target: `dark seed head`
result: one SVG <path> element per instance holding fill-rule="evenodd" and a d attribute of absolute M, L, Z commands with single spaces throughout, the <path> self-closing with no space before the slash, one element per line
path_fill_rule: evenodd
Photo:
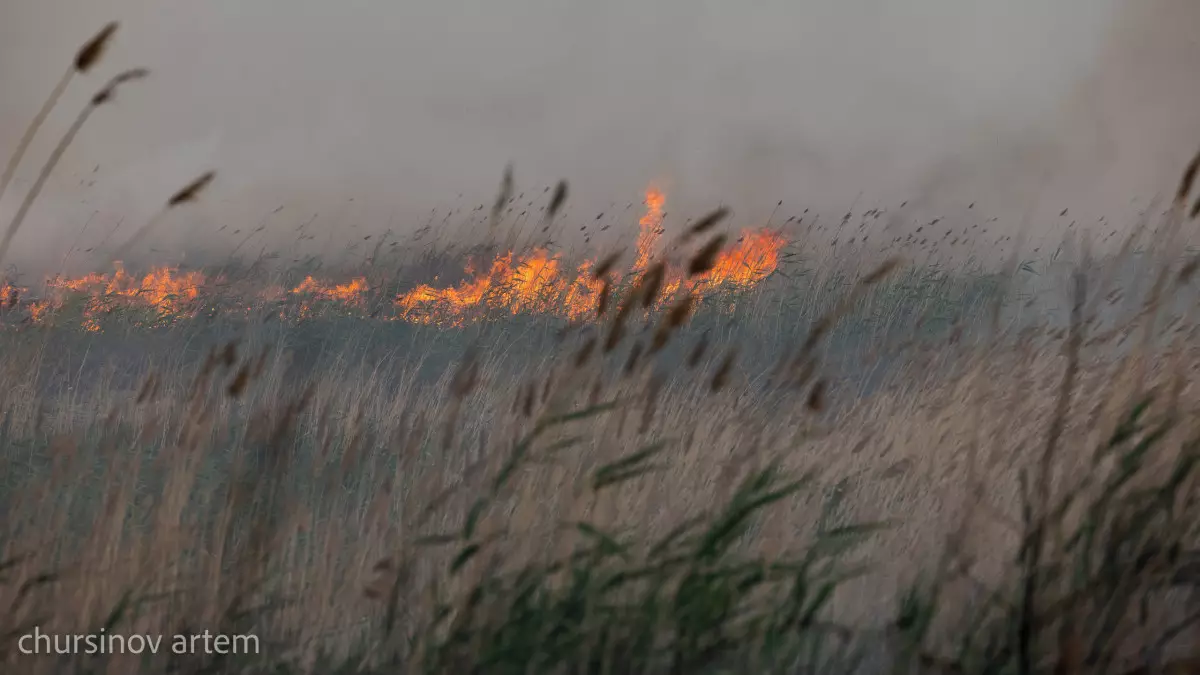
<path fill-rule="evenodd" d="M 235 364 L 237 356 L 237 346 L 236 341 L 230 341 L 225 346 L 221 353 L 220 358 L 221 364 L 226 368 L 230 368 Z"/>
<path fill-rule="evenodd" d="M 880 281 L 890 274 L 899 264 L 899 258 L 894 257 L 885 261 L 861 280 L 860 284 L 864 286 L 872 285 Z"/>
<path fill-rule="evenodd" d="M 813 412 L 820 412 L 825 409 L 826 379 L 822 378 L 814 382 L 806 402 L 806 407 Z"/>
<path fill-rule="evenodd" d="M 554 218 L 565 202 L 568 195 L 568 186 L 566 180 L 560 180 L 556 186 L 550 202 L 547 208 L 547 214 L 549 218 Z"/>
<path fill-rule="evenodd" d="M 231 398 L 239 398 L 245 390 L 250 380 L 250 364 L 246 362 L 239 370 L 229 385 L 227 392 Z"/>
<path fill-rule="evenodd" d="M 1198 152 L 1184 170 L 1177 192 L 1176 199 L 1178 203 L 1183 203 L 1191 192 L 1200 169 L 1200 152 Z"/>
<path fill-rule="evenodd" d="M 575 358 L 574 367 L 579 368 L 586 364 L 586 363 L 594 351 L 596 346 L 597 340 L 594 336 L 588 338 L 577 353 Z"/>
<path fill-rule="evenodd" d="M 122 72 L 109 81 L 106 85 L 93 96 L 91 100 L 91 106 L 96 107 L 102 105 L 112 100 L 117 89 L 123 84 L 135 80 L 144 78 L 149 75 L 149 71 L 145 69 L 139 68 Z"/>
<path fill-rule="evenodd" d="M 640 361 L 642 355 L 643 349 L 641 342 L 635 342 L 632 346 L 623 370 L 623 376 L 630 376 L 636 369 Z"/>
<path fill-rule="evenodd" d="M 706 273 L 712 269 L 715 265 L 717 256 L 725 242 L 726 236 L 722 234 L 718 234 L 702 247 L 689 262 L 688 271 L 689 276 L 694 276 Z"/>
<path fill-rule="evenodd" d="M 706 215 L 692 225 L 688 232 L 689 237 L 706 232 L 715 226 L 727 217 L 729 213 L 729 209 L 725 206 L 721 206 Z"/>
<path fill-rule="evenodd" d="M 81 73 L 86 73 L 99 62 L 118 27 L 118 22 L 109 22 L 101 30 L 80 48 L 76 55 L 74 62 L 74 69 Z"/>
<path fill-rule="evenodd" d="M 650 352 L 652 354 L 656 353 L 666 345 L 674 331 L 685 323 L 692 311 L 695 301 L 695 296 L 689 293 L 674 305 L 660 323 L 653 337 Z"/>
<path fill-rule="evenodd" d="M 650 308 L 656 301 L 664 280 L 665 274 L 665 266 L 661 261 L 656 263 L 646 270 L 639 285 L 640 284 L 642 308 Z"/>
<path fill-rule="evenodd" d="M 500 189 L 491 211 L 491 220 L 493 225 L 498 220 L 505 205 L 511 200 L 514 187 L 513 166 L 510 162 L 505 168 L 502 179 Z"/>
<path fill-rule="evenodd" d="M 611 352 L 621 341 L 625 334 L 625 319 L 627 315 L 628 304 L 622 306 L 614 320 L 606 337 L 603 351 L 607 353 Z"/>
<path fill-rule="evenodd" d="M 208 171 L 197 178 L 174 194 L 167 202 L 168 208 L 173 208 L 182 204 L 195 201 L 202 192 L 211 184 L 215 177 L 215 171 Z"/>
<path fill-rule="evenodd" d="M 604 258 L 597 266 L 593 272 L 592 277 L 595 281 L 607 276 L 614 267 L 616 263 L 622 255 L 622 251 L 617 251 Z"/>
<path fill-rule="evenodd" d="M 1193 256 L 1181 269 L 1178 276 L 1178 282 L 1181 284 L 1187 284 L 1200 266 L 1200 256 Z"/>
<path fill-rule="evenodd" d="M 720 363 L 715 371 L 710 384 L 711 391 L 716 392 L 722 389 L 728 384 L 736 358 L 737 352 L 736 347 L 730 349 Z"/>
<path fill-rule="evenodd" d="M 536 390 L 533 382 L 528 382 L 522 404 L 522 413 L 525 418 L 531 418 L 535 402 Z"/>
<path fill-rule="evenodd" d="M 605 313 L 610 299 L 611 287 L 608 281 L 606 279 L 600 291 L 597 303 L 597 316 L 602 317 Z"/>

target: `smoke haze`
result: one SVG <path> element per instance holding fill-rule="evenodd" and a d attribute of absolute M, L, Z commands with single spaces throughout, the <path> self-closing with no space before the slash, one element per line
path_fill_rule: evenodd
<path fill-rule="evenodd" d="M 381 0 L 210 0 L 200 3 L 135 0 L 7 0 L 0 5 L 0 154 L 6 156 L 82 41 L 110 18 L 123 24 L 99 71 L 74 84 L 36 142 L 0 208 L 5 224 L 45 156 L 87 96 L 114 71 L 135 65 L 152 69 L 152 79 L 131 86 L 89 122 L 48 186 L 7 261 L 23 269 L 62 266 L 65 252 L 135 231 L 174 190 L 208 168 L 220 173 L 202 206 L 170 217 L 151 246 L 230 250 L 279 205 L 260 241 L 280 240 L 309 217 L 332 246 L 348 232 L 415 229 L 431 208 L 457 204 L 468 210 L 491 199 L 505 163 L 514 162 L 519 190 L 537 191 L 561 177 L 572 182 L 571 210 L 586 215 L 635 201 L 652 181 L 668 190 L 668 210 L 694 214 L 722 201 L 733 206 L 742 225 L 765 218 L 780 198 L 791 209 L 843 211 L 851 204 L 889 206 L 908 198 L 922 214 L 954 214 L 968 202 L 1012 227 L 1031 213 L 1038 232 L 1052 236 L 1062 207 L 1083 223 L 1105 215 L 1122 224 L 1156 192 L 1167 191 L 1200 141 L 1199 4 L 1189 0 L 807 0 L 608 2 L 441 0 L 398 3 Z"/>

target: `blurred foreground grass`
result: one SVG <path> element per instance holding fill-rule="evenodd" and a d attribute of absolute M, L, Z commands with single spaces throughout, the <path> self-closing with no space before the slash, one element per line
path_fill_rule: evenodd
<path fill-rule="evenodd" d="M 1196 350 L 1188 299 L 1191 261 L 1159 255 L 1160 282 L 1124 314 L 1113 298 L 1114 268 L 1095 262 L 1066 267 L 1063 291 L 1042 287 L 1035 304 L 1015 290 L 1032 264 L 1008 277 L 925 271 L 904 264 L 882 275 L 802 268 L 725 303 L 718 299 L 677 327 L 669 311 L 616 313 L 567 331 L 555 320 L 521 315 L 450 330 L 317 313 L 299 324 L 227 319 L 211 314 L 156 328 L 117 312 L 95 334 L 63 321 L 4 332 L 0 570 L 0 655 L 15 672 L 375 673 L 1044 672 L 1187 672 L 1195 645 L 1195 556 Z M 258 655 L 27 655 L 18 640 L 35 628 L 53 634 L 255 634 Z M 635 305 L 644 290 L 635 278 L 614 302 Z M 666 345 L 652 355 L 653 336 L 669 325 Z M 610 349 L 608 338 L 619 320 L 630 325 Z"/>

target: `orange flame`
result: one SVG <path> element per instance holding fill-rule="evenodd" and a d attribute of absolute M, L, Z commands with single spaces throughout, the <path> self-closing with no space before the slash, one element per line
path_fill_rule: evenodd
<path fill-rule="evenodd" d="M 290 292 L 294 295 L 299 295 L 305 297 L 305 301 L 300 305 L 299 314 L 303 317 L 309 317 L 315 314 L 314 308 L 308 300 L 313 299 L 350 307 L 362 307 L 365 302 L 365 294 L 369 287 L 365 278 L 360 277 L 343 284 L 326 284 L 309 275 Z"/>
<path fill-rule="evenodd" d="M 560 258 L 542 249 L 537 249 L 514 265 L 512 251 L 495 259 L 486 273 L 479 273 L 458 285 L 440 289 L 424 284 L 398 297 L 395 303 L 406 320 L 458 326 L 469 320 L 469 313 L 500 310 L 515 314 L 521 312 L 552 313 L 576 320 L 594 311 L 605 281 L 592 278 L 591 271 L 597 261 L 586 260 L 569 276 L 562 274 Z M 744 230 L 735 246 L 720 253 L 711 271 L 688 280 L 683 270 L 670 269 L 663 285 L 662 303 L 684 287 L 704 294 L 729 286 L 749 287 L 760 283 L 778 267 L 780 251 L 787 242 L 779 233 L 765 230 Z M 635 260 L 630 271 L 635 274 L 648 268 L 662 234 L 665 195 L 652 186 L 645 194 L 646 213 L 640 218 Z"/>
<path fill-rule="evenodd" d="M 636 257 L 632 270 L 636 273 L 646 269 L 654 253 L 655 247 L 662 232 L 661 225 L 664 217 L 663 210 L 665 203 L 665 194 L 651 186 L 646 192 L 644 201 L 647 211 L 639 221 L 639 235 L 635 243 Z"/>
<path fill-rule="evenodd" d="M 607 280 L 592 278 L 597 260 L 586 260 L 571 268 L 558 254 L 539 247 L 520 257 L 510 251 L 498 256 L 480 270 L 472 263 L 465 268 L 466 280 L 446 288 L 423 283 L 393 299 L 392 314 L 382 318 L 445 326 L 458 326 L 499 313 L 513 315 L 523 313 L 553 315 L 578 321 L 594 314 L 604 283 L 616 283 L 623 275 L 615 269 Z M 157 321 L 198 314 L 208 293 L 223 292 L 200 272 L 183 272 L 171 267 L 158 267 L 139 278 L 130 275 L 118 264 L 113 274 L 92 274 L 72 279 L 56 277 L 47 281 L 47 297 L 23 305 L 32 322 L 45 322 L 66 304 L 70 297 L 84 296 L 83 328 L 100 331 L 100 318 L 121 307 L 152 308 Z M 685 270 L 668 266 L 659 304 L 670 302 L 673 295 L 684 289 L 703 297 L 724 288 L 754 287 L 776 270 L 785 240 L 777 231 L 745 229 L 735 244 L 719 254 L 711 271 L 688 279 Z M 222 311 L 253 309 L 254 304 L 281 302 L 292 296 L 299 300 L 299 317 L 311 316 L 317 311 L 313 303 L 319 301 L 335 308 L 365 309 L 371 288 L 363 276 L 340 284 L 321 280 L 309 275 L 293 288 L 275 286 L 253 289 L 249 294 L 220 304 Z M 634 262 L 627 272 L 634 276 L 649 267 L 663 234 L 665 195 L 653 186 L 645 194 L 646 211 L 640 219 Z M 26 289 L 0 283 L 0 309 L 8 306 L 7 299 L 23 297 Z M 280 310 L 281 318 L 292 310 Z"/>
<path fill-rule="evenodd" d="M 743 230 L 741 237 L 733 247 L 721 253 L 716 260 L 713 269 L 698 278 L 704 286 L 734 285 L 739 286 L 752 286 L 764 280 L 778 267 L 780 250 L 786 245 L 786 239 L 779 233 L 767 230 Z"/>
<path fill-rule="evenodd" d="M 515 314 L 522 312 L 547 313 L 553 312 L 566 291 L 564 276 L 560 274 L 561 257 L 539 247 L 514 265 L 511 251 L 495 259 L 486 273 L 478 273 L 473 278 L 453 287 L 438 289 L 424 283 L 394 301 L 405 319 L 423 323 L 447 323 L 460 326 L 467 318 L 466 313 L 470 308 L 496 309 Z"/>
<path fill-rule="evenodd" d="M 87 296 L 83 306 L 84 328 L 93 331 L 99 330 L 98 317 L 124 307 L 137 307 L 153 309 L 157 317 L 165 319 L 186 314 L 200 293 L 200 287 L 205 283 L 205 276 L 199 272 L 179 273 L 177 269 L 168 267 L 156 267 L 140 278 L 130 276 L 118 262 L 115 271 L 111 276 L 96 273 L 73 279 L 55 277 L 46 282 L 48 297 L 34 302 L 29 307 L 31 319 L 36 322 L 44 321 L 55 311 L 64 307 L 69 297 L 75 295 Z"/>
<path fill-rule="evenodd" d="M 16 286 L 4 281 L 0 281 L 0 310 L 7 309 L 11 309 L 17 306 L 22 296 L 26 293 L 28 289 Z"/>
<path fill-rule="evenodd" d="M 306 277 L 302 283 L 292 290 L 292 294 L 310 294 L 325 300 L 340 302 L 347 304 L 360 304 L 363 300 L 363 295 L 368 288 L 365 278 L 360 277 L 344 284 L 329 286 L 317 281 L 311 275 Z"/>

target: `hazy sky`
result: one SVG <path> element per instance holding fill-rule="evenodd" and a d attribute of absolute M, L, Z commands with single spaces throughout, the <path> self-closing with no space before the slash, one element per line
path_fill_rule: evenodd
<path fill-rule="evenodd" d="M 463 197 L 472 206 L 491 199 L 506 161 L 515 162 L 519 190 L 569 178 L 576 214 L 638 199 L 651 180 L 668 188 L 668 209 L 700 211 L 723 199 L 744 219 L 758 219 L 783 198 L 789 209 L 843 209 L 852 201 L 882 205 L 908 198 L 936 210 L 975 200 L 1007 218 L 1040 197 L 1047 212 L 1065 205 L 1104 213 L 1170 184 L 1200 140 L 1198 87 L 1200 4 L 1189 0 L 659 0 L 203 0 L 0 0 L 0 155 L 6 155 L 80 44 L 109 18 L 123 21 L 117 40 L 98 72 L 75 84 L 39 139 L 0 209 L 4 224 L 44 157 L 87 95 L 121 67 L 147 66 L 154 78 L 131 86 L 86 126 L 15 245 L 12 260 L 23 266 L 57 260 L 76 238 L 93 243 L 125 216 L 122 232 L 133 231 L 173 190 L 208 167 L 220 170 L 203 217 L 181 217 L 164 226 L 204 239 L 217 222 L 251 228 L 267 210 L 284 204 L 292 221 L 318 210 L 375 231 Z M 96 210 L 102 213 L 82 236 L 78 231 Z"/>

